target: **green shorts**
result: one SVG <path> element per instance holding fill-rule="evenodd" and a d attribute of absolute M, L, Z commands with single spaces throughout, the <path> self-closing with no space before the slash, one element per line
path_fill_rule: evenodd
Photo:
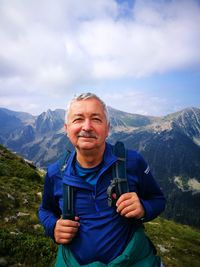
<path fill-rule="evenodd" d="M 98 261 L 85 265 L 80 265 L 75 258 L 67 245 L 59 245 L 58 252 L 56 260 L 55 267 L 77 267 L 81 266 L 90 267 L 143 267 L 160 267 L 161 262 L 159 257 L 155 254 L 155 250 L 152 244 L 149 239 L 145 234 L 143 228 L 139 228 L 135 233 L 133 237 L 121 255 L 120 255 L 109 263 L 107 264 Z"/>

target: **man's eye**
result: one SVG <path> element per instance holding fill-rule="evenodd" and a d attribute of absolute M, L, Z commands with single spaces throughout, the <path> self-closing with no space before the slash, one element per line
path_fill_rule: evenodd
<path fill-rule="evenodd" d="M 93 120 L 99 122 L 101 122 L 101 119 L 97 117 L 94 117 Z"/>
<path fill-rule="evenodd" d="M 83 120 L 82 118 L 76 118 L 72 121 L 75 122 L 79 122 Z"/>

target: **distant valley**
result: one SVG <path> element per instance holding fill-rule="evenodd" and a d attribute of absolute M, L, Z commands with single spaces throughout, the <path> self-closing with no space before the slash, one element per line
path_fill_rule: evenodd
<path fill-rule="evenodd" d="M 127 148 L 139 150 L 150 165 L 152 172 L 166 195 L 168 202 L 164 217 L 175 220 L 182 223 L 200 227 L 200 209 L 199 205 L 200 201 L 200 109 L 192 107 L 161 117 L 144 116 L 137 114 L 131 114 L 114 109 L 110 107 L 111 130 L 108 139 L 109 142 L 113 143 L 117 140 L 123 141 Z M 54 111 L 50 110 L 37 116 L 22 112 L 17 112 L 2 108 L 0 108 L 0 143 L 34 163 L 37 167 L 44 168 L 63 154 L 67 146 L 71 146 L 65 133 L 63 128 L 65 111 L 60 109 Z"/>

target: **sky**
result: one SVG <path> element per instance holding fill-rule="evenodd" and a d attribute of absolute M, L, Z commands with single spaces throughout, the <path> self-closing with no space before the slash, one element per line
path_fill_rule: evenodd
<path fill-rule="evenodd" d="M 0 0 L 0 107 L 6 108 L 17 111 L 22 111 L 37 115 L 49 109 L 66 108 L 68 101 L 75 95 L 85 92 L 95 93 L 103 99 L 107 105 L 123 111 L 146 115 L 163 116 L 191 106 L 200 108 L 200 0 L 194 0 L 39 0 Z"/>

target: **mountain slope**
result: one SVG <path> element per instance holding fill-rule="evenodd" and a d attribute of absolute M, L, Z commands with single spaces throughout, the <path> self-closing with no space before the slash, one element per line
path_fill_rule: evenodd
<path fill-rule="evenodd" d="M 43 178 L 38 170 L 31 163 L 26 161 L 22 158 L 12 153 L 2 146 L 0 144 L 0 211 L 1 209 L 0 218 L 1 222 L 0 235 L 0 266 L 50 266 L 53 262 L 53 258 L 55 254 L 56 248 L 49 239 L 46 239 L 42 228 L 39 224 L 37 216 L 37 212 L 41 199 L 41 194 L 43 186 Z M 31 257 L 27 257 L 27 255 L 31 255 Z"/>

